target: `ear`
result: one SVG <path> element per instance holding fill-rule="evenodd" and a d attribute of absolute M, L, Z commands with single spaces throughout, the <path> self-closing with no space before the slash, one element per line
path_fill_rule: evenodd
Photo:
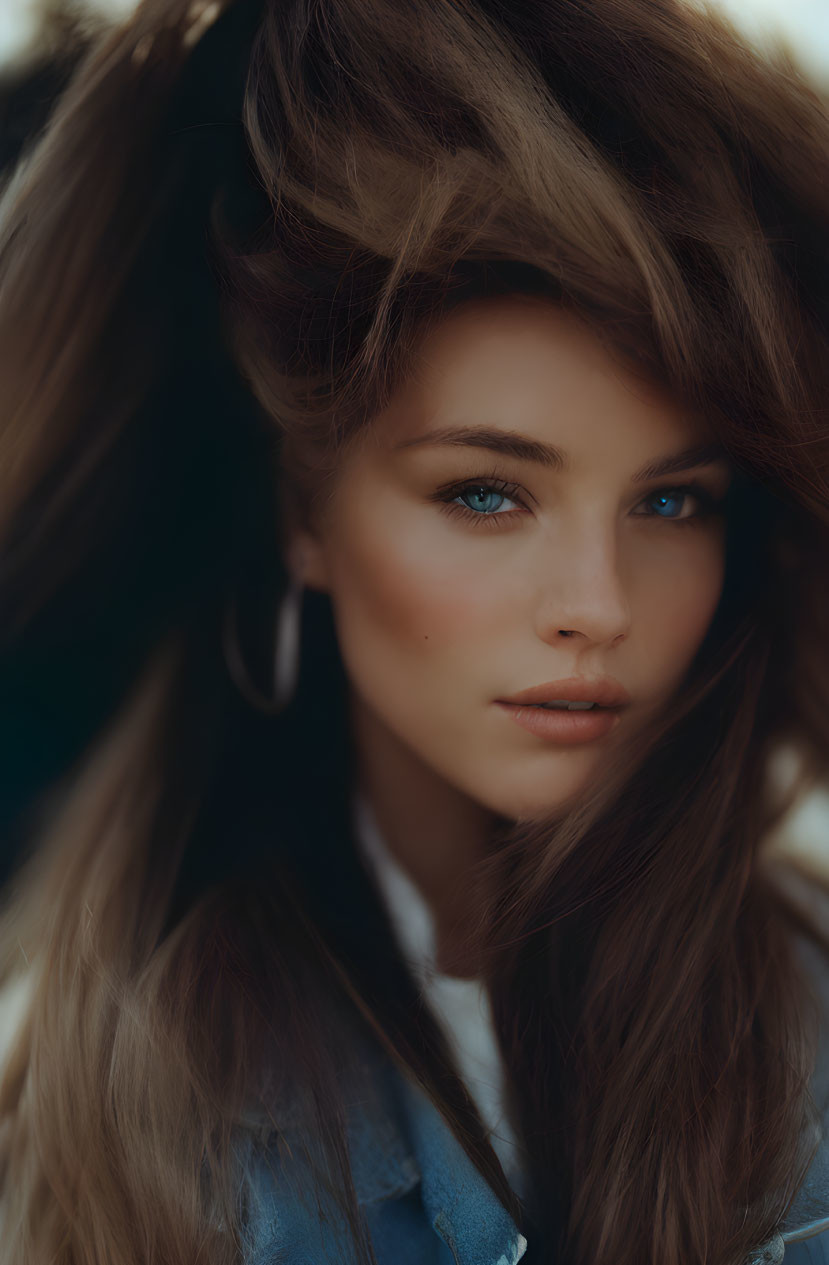
<path fill-rule="evenodd" d="M 330 588 L 327 541 L 324 519 L 314 495 L 314 486 L 309 484 L 304 472 L 316 468 L 314 453 L 303 452 L 301 461 L 295 451 L 290 457 L 284 453 L 278 477 L 279 531 L 286 563 L 292 575 L 307 588 L 327 593 Z"/>
<path fill-rule="evenodd" d="M 326 549 L 322 540 L 308 529 L 297 527 L 290 532 L 286 548 L 286 556 L 289 567 L 298 580 L 308 588 L 322 592 L 329 592 L 330 583 Z"/>

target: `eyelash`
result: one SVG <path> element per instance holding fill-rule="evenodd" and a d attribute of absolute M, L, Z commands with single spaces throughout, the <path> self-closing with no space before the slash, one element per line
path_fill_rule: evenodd
<path fill-rule="evenodd" d="M 473 489 L 502 494 L 527 509 L 520 495 L 522 491 L 519 485 L 513 484 L 494 476 L 485 476 L 475 479 L 468 479 L 437 491 L 433 499 L 441 503 L 441 510 L 451 515 L 459 515 L 466 521 L 485 522 L 497 525 L 499 519 L 511 520 L 515 512 L 495 513 L 478 512 L 456 503 L 456 498 Z M 700 483 L 692 482 L 682 485 L 671 485 L 656 489 L 644 499 L 648 501 L 669 493 L 678 494 L 689 494 L 697 498 L 701 509 L 688 517 L 675 519 L 665 518 L 656 513 L 638 515 L 634 517 L 650 518 L 676 526 L 693 526 L 719 511 L 723 502 L 713 496 L 707 488 Z"/>

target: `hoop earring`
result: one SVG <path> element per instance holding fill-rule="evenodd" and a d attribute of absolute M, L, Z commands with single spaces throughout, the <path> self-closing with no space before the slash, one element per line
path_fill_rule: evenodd
<path fill-rule="evenodd" d="M 252 706 L 268 714 L 274 714 L 283 710 L 291 700 L 297 686 L 299 674 L 301 613 L 304 585 L 292 574 L 277 614 L 273 668 L 274 690 L 271 698 L 263 694 L 252 684 L 238 641 L 237 608 L 235 596 L 226 607 L 222 630 L 222 640 L 225 662 L 232 680 L 241 694 Z"/>

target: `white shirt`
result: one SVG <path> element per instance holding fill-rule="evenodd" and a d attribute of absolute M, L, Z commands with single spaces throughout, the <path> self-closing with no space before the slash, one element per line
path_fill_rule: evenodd
<path fill-rule="evenodd" d="M 505 1070 L 496 1039 L 490 1002 L 482 980 L 452 977 L 435 969 L 436 940 L 434 916 L 418 889 L 392 855 L 379 830 L 371 805 L 362 792 L 354 791 L 352 801 L 356 837 L 388 911 L 403 956 L 417 980 L 431 1010 L 448 1039 L 460 1073 L 481 1114 L 492 1145 L 514 1190 L 521 1196 L 524 1190 L 524 1174 L 520 1147 L 506 1113 L 504 1100 Z"/>

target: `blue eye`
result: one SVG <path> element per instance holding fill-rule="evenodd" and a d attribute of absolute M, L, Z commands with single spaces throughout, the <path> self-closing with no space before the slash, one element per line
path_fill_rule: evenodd
<path fill-rule="evenodd" d="M 477 480 L 468 480 L 437 491 L 432 498 L 441 503 L 441 508 L 451 514 L 459 514 L 467 521 L 497 527 L 525 512 L 527 507 L 521 497 L 522 487 L 497 478 L 486 476 Z M 690 483 L 686 485 L 657 489 L 639 503 L 647 509 L 632 515 L 682 526 L 698 524 L 720 510 L 722 503 L 700 483 Z M 504 513 L 498 512 L 505 500 L 511 500 L 522 508 Z M 691 513 L 683 513 L 683 508 L 689 499 L 697 504 Z"/>
<path fill-rule="evenodd" d="M 659 518 L 665 521 L 680 524 L 692 524 L 708 516 L 717 510 L 717 500 L 706 488 L 699 484 L 690 484 L 682 486 L 656 490 L 642 504 L 661 502 L 663 508 L 679 505 L 680 511 L 676 514 L 662 514 L 659 508 L 652 513 L 641 516 Z M 681 514 L 682 505 L 690 498 L 697 502 L 697 508 L 690 514 Z"/>
<path fill-rule="evenodd" d="M 437 491 L 432 498 L 441 503 L 442 510 L 450 514 L 459 514 L 467 521 L 488 527 L 500 527 L 505 519 L 511 520 L 515 515 L 524 513 L 524 503 L 520 498 L 521 487 L 497 478 L 485 477 L 474 481 L 468 480 Z M 513 501 L 522 509 L 498 513 L 505 499 Z M 467 504 L 458 503 L 465 499 Z"/>
<path fill-rule="evenodd" d="M 686 499 L 684 494 L 680 494 L 680 496 L 665 494 L 658 494 L 658 498 L 664 502 L 677 502 Z"/>
<path fill-rule="evenodd" d="M 487 484 L 481 484 L 470 487 L 459 494 L 459 498 L 468 497 L 471 503 L 468 507 L 475 511 L 492 512 L 498 510 L 505 499 L 504 493 L 496 490 Z M 492 504 L 493 499 L 498 504 Z"/>

